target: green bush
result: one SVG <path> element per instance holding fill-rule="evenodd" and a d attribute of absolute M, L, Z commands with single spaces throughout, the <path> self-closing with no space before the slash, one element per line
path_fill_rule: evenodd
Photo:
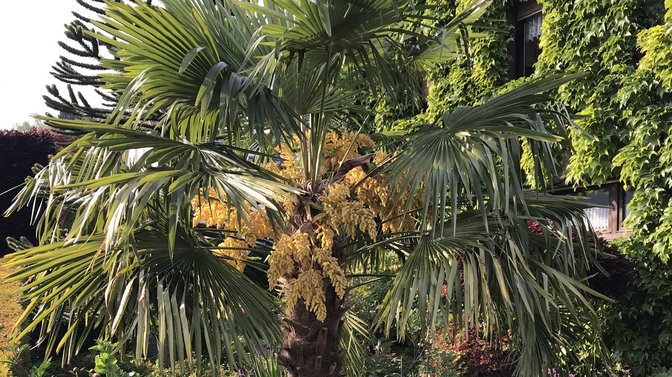
<path fill-rule="evenodd" d="M 654 373 L 651 377 L 672 377 L 672 369 L 663 369 L 655 372 Z"/>
<path fill-rule="evenodd" d="M 605 340 L 611 347 L 616 356 L 631 369 L 633 376 L 648 376 L 658 367 L 672 368 L 672 280 L 670 274 L 671 266 L 663 262 L 657 257 L 651 254 L 649 249 L 633 241 L 629 241 L 622 244 L 622 249 L 631 255 L 636 267 L 636 273 L 623 298 L 609 309 L 606 314 Z"/>
<path fill-rule="evenodd" d="M 47 165 L 49 155 L 57 151 L 57 146 L 54 134 L 44 130 L 33 128 L 26 132 L 12 131 L 0 131 L 0 174 L 3 178 L 0 182 L 0 194 L 0 257 L 10 252 L 5 239 L 9 237 L 27 236 L 34 242 L 35 228 L 31 223 L 31 209 L 24 209 L 8 218 L 1 215 L 12 205 L 13 196 L 19 191 L 13 189 L 24 182 L 28 176 L 34 175 L 32 169 L 35 164 Z"/>

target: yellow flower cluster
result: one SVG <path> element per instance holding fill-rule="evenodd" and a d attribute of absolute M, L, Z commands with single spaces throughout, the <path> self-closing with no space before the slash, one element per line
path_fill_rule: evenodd
<path fill-rule="evenodd" d="M 322 165 L 325 169 L 330 170 L 337 168 L 339 164 L 343 161 L 354 158 L 359 156 L 359 150 L 364 149 L 370 149 L 375 146 L 374 142 L 369 136 L 350 132 L 345 132 L 341 134 L 331 132 L 326 135 L 323 151 L 323 155 L 324 161 Z"/>
<path fill-rule="evenodd" d="M 243 272 L 246 266 L 246 261 L 248 256 L 247 243 L 246 241 L 232 237 L 227 237 L 224 241 L 217 246 L 221 249 L 212 250 L 214 254 L 225 258 L 227 262 L 239 271 Z"/>
<path fill-rule="evenodd" d="M 330 185 L 324 194 L 319 197 L 324 210 L 322 214 L 316 216 L 316 220 L 320 226 L 329 226 L 334 233 L 340 235 L 342 229 L 353 239 L 356 235 L 356 229 L 368 234 L 371 239 L 375 240 L 377 237 L 377 228 L 375 220 L 375 216 L 371 209 L 366 207 L 364 202 L 357 200 L 349 200 L 350 191 L 349 187 L 342 183 L 338 183 Z M 326 240 L 330 244 L 333 242 Z"/>
<path fill-rule="evenodd" d="M 291 311 L 301 301 L 321 322 L 326 318 L 325 285 L 330 284 L 341 299 L 345 296 L 347 284 L 345 273 L 333 251 L 336 236 L 354 238 L 360 231 L 375 241 L 378 232 L 377 219 L 383 219 L 383 230 L 397 232 L 413 226 L 412 221 L 404 220 L 399 206 L 391 206 L 390 200 L 391 190 L 377 178 L 367 177 L 362 167 L 356 167 L 346 174 L 342 181 L 330 184 L 316 193 L 316 203 L 300 203 L 300 197 L 287 197 L 281 205 L 294 222 L 291 234 L 274 233 L 265 213 L 252 209 L 245 212 L 246 222 L 241 218 L 237 210 L 226 203 L 226 198 L 219 197 L 216 192 L 210 190 L 209 201 L 199 194 L 192 202 L 194 213 L 194 226 L 201 224 L 226 230 L 236 234 L 225 239 L 214 252 L 227 258 L 228 262 L 240 271 L 244 270 L 248 248 L 253 246 L 259 238 L 274 239 L 275 248 L 269 259 L 268 281 L 271 289 L 280 283 L 287 300 L 287 309 Z M 360 156 L 360 151 L 373 148 L 374 144 L 369 136 L 346 132 L 341 134 L 331 133 L 327 135 L 323 150 L 322 173 L 334 172 L 341 162 Z M 282 159 L 281 163 L 272 162 L 265 165 L 266 169 L 288 179 L 291 184 L 304 189 L 308 187 L 300 157 L 289 145 L 276 148 Z M 302 213 L 308 205 L 323 209 L 319 213 Z M 388 157 L 383 153 L 377 153 L 373 160 L 378 164 Z M 292 144 L 298 145 L 299 140 L 295 139 Z"/>
<path fill-rule="evenodd" d="M 202 224 L 208 227 L 214 227 L 232 232 L 234 236 L 226 237 L 224 241 L 218 245 L 219 249 L 214 249 L 213 254 L 226 258 L 227 262 L 242 272 L 246 266 L 245 262 L 249 253 L 248 249 L 254 246 L 259 239 L 266 238 L 273 238 L 274 231 L 266 215 L 253 208 L 244 214 L 244 218 L 240 218 L 236 209 L 228 205 L 225 201 L 225 196 L 218 196 L 215 190 L 211 188 L 207 200 L 203 194 L 192 199 L 192 206 L 194 214 L 191 224 L 195 227 Z"/>
<path fill-rule="evenodd" d="M 308 310 L 314 313 L 319 321 L 325 321 L 327 314 L 325 302 L 324 283 L 324 278 L 320 271 L 314 269 L 310 269 L 305 271 L 300 272 L 298 278 L 293 281 L 289 285 L 285 286 L 285 292 L 287 300 L 287 307 L 289 311 L 298 303 L 299 299 L 303 299 L 304 304 Z"/>
<path fill-rule="evenodd" d="M 305 178 L 303 167 L 300 163 L 300 157 L 295 153 L 292 150 L 289 146 L 283 145 L 274 149 L 279 153 L 282 160 L 279 165 L 274 162 L 270 162 L 264 165 L 264 168 L 291 181 L 291 182 L 301 187 L 301 183 Z M 299 139 L 295 139 L 294 142 L 297 143 Z"/>
<path fill-rule="evenodd" d="M 366 174 L 361 167 L 357 167 L 346 174 L 343 181 L 346 186 L 351 187 L 360 184 L 354 189 L 354 193 L 358 201 L 362 202 L 376 216 L 385 221 L 381 224 L 384 232 L 397 232 L 413 230 L 414 224 L 412 220 L 403 216 L 403 204 L 405 204 L 408 195 L 402 194 L 399 201 L 402 205 L 390 202 L 390 190 L 388 186 L 383 185 L 379 179 L 371 177 L 366 178 Z M 377 153 L 373 160 L 378 163 L 386 158 L 385 153 Z"/>
<path fill-rule="evenodd" d="M 329 279 L 338 297 L 344 298 L 347 281 L 344 272 L 336 259 L 331 254 L 331 250 L 322 248 L 312 243 L 308 234 L 298 231 L 291 235 L 282 235 L 276 242 L 275 249 L 269 260 L 270 267 L 268 273 L 269 286 L 273 287 L 286 275 L 296 270 L 297 278 L 285 281 L 283 287 L 287 300 L 287 307 L 290 311 L 302 299 L 306 308 L 315 314 L 318 320 L 324 321 L 326 314 L 324 280 Z"/>
<path fill-rule="evenodd" d="M 193 211 L 192 226 L 204 225 L 207 227 L 212 227 L 223 228 L 226 224 L 230 222 L 231 210 L 218 196 L 214 188 L 209 191 L 207 200 L 204 195 L 199 195 L 193 198 L 191 202 Z"/>

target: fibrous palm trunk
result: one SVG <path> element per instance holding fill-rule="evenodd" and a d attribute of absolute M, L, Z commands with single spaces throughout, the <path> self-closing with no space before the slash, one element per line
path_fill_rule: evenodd
<path fill-rule="evenodd" d="M 344 305 L 344 300 L 338 297 L 329 281 L 324 280 L 327 316 L 323 323 L 317 319 L 314 313 L 308 310 L 301 300 L 285 316 L 282 320 L 282 333 L 283 337 L 278 358 L 279 363 L 287 372 L 287 377 L 342 377 L 342 351 L 340 347 L 340 343 L 346 309 Z"/>

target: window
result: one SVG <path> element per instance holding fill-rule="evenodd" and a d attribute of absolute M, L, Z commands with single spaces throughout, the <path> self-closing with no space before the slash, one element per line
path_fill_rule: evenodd
<path fill-rule="evenodd" d="M 596 233 L 607 240 L 611 240 L 628 233 L 628 229 L 623 226 L 623 221 L 630 212 L 627 208 L 630 201 L 633 195 L 633 191 L 624 189 L 622 184 L 618 182 L 612 182 L 602 185 L 579 190 L 567 189 L 559 189 L 553 193 L 562 194 L 577 195 L 585 197 L 587 201 L 599 207 L 591 208 L 585 210 L 587 219 L 590 224 Z"/>
<path fill-rule="evenodd" d="M 531 0 L 516 5 L 514 11 L 510 13 L 510 17 L 515 25 L 516 29 L 512 52 L 513 58 L 513 64 L 511 68 L 511 74 L 512 78 L 525 77 L 531 75 L 534 71 L 534 65 L 537 61 L 541 51 L 539 45 L 541 33 L 541 26 L 543 19 L 541 4 L 537 4 L 535 0 Z"/>
<path fill-rule="evenodd" d="M 625 192 L 624 201 L 624 209 L 625 207 L 624 218 L 626 218 L 630 215 L 631 211 L 629 208 L 629 204 L 633 197 L 634 192 L 633 190 L 629 190 Z"/>
<path fill-rule="evenodd" d="M 606 206 L 607 208 L 600 207 L 590 208 L 585 211 L 590 223 L 595 230 L 610 230 L 610 225 L 609 221 L 610 219 L 611 205 L 610 190 L 606 189 L 599 189 L 585 192 L 585 195 L 590 203 L 601 206 Z"/>

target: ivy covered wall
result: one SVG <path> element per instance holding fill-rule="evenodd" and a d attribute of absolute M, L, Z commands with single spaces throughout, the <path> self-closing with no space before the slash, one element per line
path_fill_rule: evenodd
<path fill-rule="evenodd" d="M 506 12 L 513 0 L 495 0 L 479 21 L 467 30 L 470 36 L 468 44 L 460 46 L 463 55 L 434 69 L 426 79 L 426 105 L 422 112 L 418 113 L 409 105 L 392 107 L 389 100 L 384 97 L 376 100 L 375 123 L 378 129 L 389 129 L 396 123 L 405 128 L 410 123 L 414 124 L 435 121 L 437 117 L 449 110 L 459 106 L 473 105 L 494 94 L 507 82 L 510 60 L 507 46 L 513 40 L 514 28 L 506 20 Z M 473 0 L 427 0 L 419 2 L 431 6 L 425 15 L 434 20 L 429 22 L 434 30 L 450 20 L 465 7 L 471 4 Z"/>
<path fill-rule="evenodd" d="M 575 185 L 597 184 L 610 179 L 618 179 L 634 190 L 625 224 L 632 232 L 631 238 L 620 242 L 620 248 L 631 257 L 636 267 L 634 277 L 623 298 L 605 311 L 605 334 L 616 358 L 622 361 L 632 376 L 648 376 L 663 368 L 672 368 L 672 283 L 671 266 L 667 263 L 672 251 L 672 0 L 666 0 L 664 10 L 662 1 L 640 0 L 583 0 L 577 1 L 543 0 L 544 21 L 541 42 L 542 52 L 536 68 L 539 74 L 557 71 L 586 71 L 587 76 L 565 86 L 558 97 L 583 117 L 576 121 L 584 131 L 573 132 L 571 140 L 573 147 L 565 176 L 568 182 Z"/>
<path fill-rule="evenodd" d="M 508 80 L 509 63 L 508 44 L 513 40 L 514 28 L 506 21 L 505 14 L 511 0 L 495 0 L 484 15 L 481 22 L 473 26 L 469 33 L 473 36 L 465 49 L 465 56 L 460 58 L 437 69 L 428 76 L 427 118 L 430 119 L 451 109 L 460 106 L 472 105 L 479 102 L 495 93 Z M 465 7 L 474 2 L 470 0 L 458 0 L 456 6 L 458 13 Z M 440 3 L 446 1 L 434 0 Z"/>
<path fill-rule="evenodd" d="M 636 374 L 643 375 L 650 373 L 657 367 L 672 368 L 672 267 L 668 262 L 672 253 L 672 0 L 665 0 L 666 11 L 664 22 L 638 33 L 637 43 L 642 56 L 635 70 L 624 78 L 616 97 L 622 110 L 622 120 L 626 127 L 625 145 L 618 151 L 613 160 L 614 166 L 620 169 L 620 179 L 635 189 L 633 198 L 629 206 L 631 213 L 626 220 L 626 224 L 633 229 L 633 235 L 620 246 L 633 256 L 638 266 L 638 274 L 630 294 L 611 311 L 608 322 L 611 329 L 614 348 L 622 350 L 624 359 L 628 360 Z"/>
<path fill-rule="evenodd" d="M 558 173 L 569 185 L 586 186 L 618 179 L 635 190 L 625 225 L 633 230 L 629 240 L 621 242 L 621 249 L 630 255 L 638 269 L 625 297 L 605 313 L 605 327 L 616 358 L 621 360 L 633 376 L 648 376 L 660 367 L 672 367 L 672 267 L 667 263 L 672 253 L 672 0 L 539 0 L 544 14 L 540 44 L 541 52 L 534 76 L 563 72 L 584 72 L 585 76 L 562 87 L 557 97 L 573 113 L 578 115 L 576 122 L 580 129 L 571 131 L 568 144 L 558 149 L 565 161 Z M 421 114 L 410 114 L 408 109 L 388 109 L 381 105 L 377 116 L 378 124 L 389 124 L 395 119 L 413 117 L 411 122 L 431 122 L 438 115 L 458 106 L 472 105 L 518 82 L 507 82 L 511 58 L 507 49 L 514 36 L 514 27 L 506 21 L 507 12 L 521 2 L 516 0 L 495 0 L 485 17 L 482 25 L 473 27 L 467 58 L 461 58 L 436 70 L 428 78 L 427 106 Z M 443 5 L 446 20 L 469 1 L 462 0 L 425 0 L 429 3 Z M 527 161 L 530 169 L 532 159 L 528 152 Z"/>
<path fill-rule="evenodd" d="M 556 72 L 586 72 L 586 76 L 567 85 L 560 92 L 560 98 L 570 109 L 583 117 L 577 122 L 584 132 L 575 131 L 572 136 L 573 152 L 565 175 L 569 182 L 575 184 L 597 184 L 618 177 L 618 169 L 612 160 L 629 139 L 629 130 L 626 112 L 618 95 L 627 77 L 633 74 L 641 57 L 637 44 L 637 36 L 640 31 L 658 24 L 662 21 L 662 2 L 658 0 L 540 0 L 544 14 L 540 47 L 542 51 L 538 62 L 535 67 L 537 74 Z"/>
<path fill-rule="evenodd" d="M 622 109 L 623 121 L 627 127 L 626 143 L 613 160 L 614 164 L 621 169 L 620 177 L 627 184 L 636 189 L 630 205 L 631 213 L 626 222 L 633 230 L 632 238 L 640 242 L 663 260 L 667 261 L 672 253 L 672 9 L 672 1 L 666 0 L 667 9 L 666 22 L 639 33 L 638 43 L 643 55 L 636 70 L 624 79 L 617 98 Z"/>

